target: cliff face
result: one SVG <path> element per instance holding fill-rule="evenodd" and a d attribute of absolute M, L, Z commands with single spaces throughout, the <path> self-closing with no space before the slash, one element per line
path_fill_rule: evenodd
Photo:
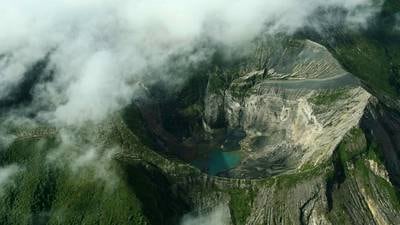
<path fill-rule="evenodd" d="M 8 224 L 28 224 L 32 221 L 45 221 L 49 224 L 58 224 L 79 223 L 94 224 L 107 219 L 99 214 L 113 219 L 114 223 L 137 224 L 179 224 L 180 219 L 189 212 L 193 217 L 212 216 L 221 208 L 226 224 L 299 224 L 400 224 L 400 207 L 396 190 L 392 184 L 392 174 L 386 169 L 379 145 L 367 140 L 362 129 L 352 129 L 345 134 L 329 160 L 295 173 L 281 174 L 260 179 L 240 179 L 209 176 L 183 162 L 165 158 L 143 144 L 143 139 L 139 138 L 140 130 L 130 130 L 118 115 L 103 126 L 83 132 L 82 136 L 92 133 L 96 134 L 99 145 L 119 147 L 113 154 L 112 166 L 106 167 L 111 176 L 117 181 L 111 189 L 107 188 L 107 182 L 92 180 L 97 167 L 78 176 L 63 164 L 56 165 L 46 163 L 46 151 L 52 152 L 58 149 L 50 147 L 57 141 L 57 131 L 45 129 L 36 129 L 19 134 L 19 138 L 9 151 L 2 153 L 2 163 L 16 163 L 27 166 L 26 172 L 20 174 L 19 185 L 24 185 L 25 189 L 13 192 L 11 185 L 1 197 L 6 203 L 0 206 L 4 221 Z M 66 203 L 80 208 L 64 209 Z M 32 154 L 22 157 L 27 150 Z M 43 177 L 39 181 L 34 177 Z M 73 152 L 78 149 L 69 149 Z"/>
<path fill-rule="evenodd" d="M 102 123 L 73 129 L 79 138 L 63 144 L 65 130 L 45 127 L 35 127 L 14 129 L 15 142 L 8 149 L 0 152 L 0 165 L 19 165 L 14 181 L 0 188 L 0 224 L 180 224 L 193 219 L 205 217 L 215 219 L 224 224 L 270 225 L 287 224 L 305 225 L 324 224 L 356 224 L 363 225 L 400 224 L 399 177 L 399 153 L 400 121 L 396 107 L 387 108 L 397 104 L 395 100 L 375 94 L 378 98 L 372 97 L 355 78 L 346 72 L 324 47 L 309 41 L 265 39 L 249 47 L 251 53 L 248 58 L 232 68 L 221 68 L 209 74 L 207 87 L 199 97 L 202 104 L 186 99 L 185 106 L 168 105 L 169 112 L 149 93 L 134 106 L 121 115 L 115 114 Z M 219 176 L 211 176 L 170 154 L 169 150 L 176 148 L 183 152 L 197 150 L 209 144 L 220 147 L 219 151 L 239 150 L 243 160 L 237 165 Z"/>
<path fill-rule="evenodd" d="M 307 52 L 319 52 L 318 57 L 304 58 L 303 50 L 297 50 L 286 56 L 296 62 L 273 63 L 277 68 L 269 66 L 267 71 L 252 64 L 244 64 L 236 72 L 220 70 L 210 76 L 209 82 L 204 101 L 203 126 L 207 138 L 212 139 L 223 131 L 225 135 L 222 145 L 228 146 L 237 141 L 245 158 L 237 167 L 223 174 L 230 178 L 216 177 L 194 173 L 188 176 L 179 176 L 180 172 L 168 162 L 164 167 L 171 174 L 177 175 L 173 188 L 182 192 L 195 215 L 213 215 L 213 209 L 223 207 L 231 224 L 399 224 L 399 204 L 397 190 L 394 186 L 396 173 L 388 164 L 394 160 L 394 154 L 382 154 L 393 159 L 385 159 L 381 154 L 386 147 L 372 139 L 369 134 L 383 131 L 364 127 L 364 131 L 353 127 L 370 118 L 385 128 L 384 136 L 391 139 L 391 145 L 395 145 L 393 141 L 396 134 L 395 116 L 379 108 L 380 104 L 351 77 L 339 67 L 323 47 L 307 42 L 299 46 Z M 306 70 L 297 70 L 309 63 L 328 69 L 319 75 L 309 75 Z M 361 124 L 375 124 L 369 121 Z M 396 163 L 392 168 L 398 168 Z"/>
<path fill-rule="evenodd" d="M 269 74 L 262 70 L 249 70 L 233 79 L 226 88 L 216 89 L 214 84 L 210 83 L 206 94 L 203 126 L 211 136 L 225 126 L 228 134 L 243 133 L 239 142 L 241 150 L 246 156 L 239 166 L 229 171 L 226 175 L 239 178 L 250 177 L 254 178 L 274 176 L 245 183 L 245 179 L 234 179 L 230 178 L 226 181 L 222 178 L 191 180 L 182 183 L 189 191 L 195 209 L 202 212 L 222 204 L 229 208 L 232 224 L 395 224 L 400 223 L 398 191 L 392 184 L 396 184 L 398 163 L 396 137 L 399 123 L 395 112 L 391 112 L 351 79 L 347 78 L 346 83 L 335 79 L 344 71 L 332 63 L 328 66 L 322 63 L 320 67 L 326 66 L 334 71 L 327 76 L 310 75 L 300 76 L 301 70 L 294 71 L 285 66 L 285 72 Z M 307 45 L 303 48 L 318 48 L 314 51 L 308 49 L 307 52 L 327 52 L 324 48 L 315 44 Z M 297 59 L 296 68 L 308 68 L 303 66 L 304 58 L 288 57 Z M 317 65 L 320 58 L 312 57 L 312 62 Z M 269 73 L 280 69 L 269 68 Z M 361 123 L 363 130 L 356 128 Z M 219 80 L 211 77 L 210 82 Z M 324 57 L 331 57 L 329 53 Z"/>
<path fill-rule="evenodd" d="M 276 65 L 266 67 L 260 71 L 253 71 L 240 75 L 232 81 L 227 89 L 223 90 L 208 89 L 205 100 L 204 121 L 205 130 L 212 133 L 213 129 L 222 119 L 229 133 L 243 132 L 245 137 L 240 140 L 240 148 L 245 156 L 240 165 L 229 172 L 229 176 L 238 177 L 263 177 L 297 169 L 307 165 L 312 166 L 327 160 L 346 132 L 357 125 L 370 98 L 370 94 L 358 86 L 355 78 L 345 72 L 324 47 L 312 42 L 307 41 L 300 45 L 303 49 L 297 51 L 284 49 L 280 52 L 282 59 L 272 64 L 272 59 L 267 60 L 267 64 Z M 271 51 L 267 47 L 264 51 Z M 315 67 L 320 68 L 314 71 Z M 289 51 L 293 51 L 290 56 Z M 314 73 L 310 73 L 310 68 Z"/>
<path fill-rule="evenodd" d="M 198 212 L 207 212 L 221 204 L 230 209 L 230 217 L 233 224 L 296 224 L 300 225 L 311 224 L 398 224 L 400 220 L 399 214 L 400 206 L 396 190 L 386 176 L 387 172 L 378 156 L 379 150 L 376 145 L 369 145 L 361 129 L 353 129 L 347 133 L 332 157 L 333 164 L 328 163 L 304 172 L 288 175 L 280 175 L 256 181 L 246 184 L 240 184 L 239 180 L 232 179 L 223 186 L 222 178 L 216 178 L 212 180 L 202 180 L 181 183 L 190 190 L 189 196 Z"/>
<path fill-rule="evenodd" d="M 267 224 L 276 224 L 275 218 L 279 218 L 279 215 L 284 215 L 285 224 L 394 224 L 398 223 L 400 218 L 395 212 L 397 211 L 398 203 L 395 196 L 393 196 L 395 190 L 388 181 L 378 175 L 368 166 L 371 161 L 377 164 L 382 164 L 376 156 L 371 146 L 367 146 L 366 140 L 361 130 L 353 130 L 346 135 L 335 153 L 334 160 L 335 165 L 334 169 L 326 174 L 314 175 L 306 179 L 300 179 L 292 185 L 283 179 L 282 185 L 271 189 L 277 192 L 269 196 L 265 196 L 261 195 L 256 197 L 257 202 L 264 201 L 264 206 L 267 205 L 271 210 L 264 211 L 258 215 L 267 215 L 264 220 L 268 221 Z M 276 205 L 271 204 L 271 200 L 276 198 L 276 202 L 283 198 L 283 212 L 275 209 Z M 256 222 L 251 222 L 248 224 L 262 224 L 261 219 Z M 259 210 L 264 210 L 261 206 Z"/>
<path fill-rule="evenodd" d="M 400 148 L 399 138 L 400 136 L 400 119 L 398 115 L 398 111 L 394 108 L 390 108 L 386 106 L 383 102 L 378 100 L 377 98 L 373 98 L 368 105 L 363 118 L 361 122 L 361 127 L 365 130 L 368 137 L 371 141 L 378 143 L 382 150 L 381 156 L 384 159 L 385 165 L 390 174 L 392 182 L 398 187 L 400 186 L 400 168 L 399 170 L 400 162 L 399 158 Z"/>
<path fill-rule="evenodd" d="M 110 146 L 118 146 L 118 150 L 112 153 L 112 161 L 102 161 L 101 152 L 99 158 L 101 167 L 96 167 L 79 174 L 75 173 L 68 167 L 69 163 L 54 164 L 48 163 L 47 153 L 58 152 L 60 148 L 55 148 L 57 140 L 57 131 L 42 132 L 38 129 L 24 132 L 8 151 L 2 152 L 2 163 L 17 163 L 27 168 L 19 174 L 18 185 L 25 187 L 14 192 L 12 186 L 8 186 L 0 197 L 6 203 L 0 206 L 3 217 L 0 219 L 7 224 L 33 223 L 40 224 L 63 224 L 78 223 L 95 224 L 108 218 L 126 224 L 179 224 L 180 218 L 205 217 L 224 214 L 222 220 L 229 224 L 246 224 L 250 225 L 267 224 L 379 224 L 400 224 L 400 206 L 397 191 L 391 183 L 393 178 L 386 168 L 380 145 L 367 140 L 363 130 L 355 128 L 347 132 L 328 161 L 291 174 L 282 174 L 260 179 L 240 179 L 209 176 L 183 162 L 165 158 L 144 145 L 138 134 L 138 130 L 131 131 L 119 116 L 115 117 L 100 127 L 91 128 L 82 133 L 83 140 L 87 134 L 95 134 L 97 143 L 106 150 Z M 96 180 L 96 173 L 105 166 L 110 176 L 105 180 Z M 67 153 L 80 151 L 72 145 Z M 117 181 L 109 189 L 110 180 Z M 65 208 L 65 204 L 69 205 L 73 208 Z"/>

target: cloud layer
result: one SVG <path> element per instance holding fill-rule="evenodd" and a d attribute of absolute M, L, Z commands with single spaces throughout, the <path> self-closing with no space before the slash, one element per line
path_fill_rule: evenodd
<path fill-rule="evenodd" d="M 180 80 L 161 69 L 168 66 L 168 59 L 174 54 L 189 54 L 181 64 L 195 63 L 206 59 L 213 51 L 212 47 L 203 47 L 199 49 L 197 44 L 203 40 L 234 46 L 252 39 L 261 32 L 280 32 L 291 33 L 307 24 L 308 18 L 320 8 L 339 7 L 347 10 L 346 20 L 350 24 L 362 24 L 371 13 L 376 9 L 371 0 L 283 0 L 195 0 L 191 1 L 181 0 L 136 0 L 132 1 L 122 0 L 18 0 L 2 0 L 0 11 L 0 100 L 8 96 L 26 77 L 26 72 L 36 61 L 48 58 L 47 71 L 52 74 L 52 79 L 43 82 L 33 90 L 35 110 L 40 112 L 39 117 L 48 121 L 65 124 L 76 124 L 88 120 L 101 120 L 110 113 L 128 104 L 135 95 L 135 84 L 148 78 L 148 68 L 158 68 L 160 72 L 155 79 L 173 83 Z"/>
<path fill-rule="evenodd" d="M 309 24 L 309 20 L 317 10 L 329 8 L 343 8 L 346 12 L 345 17 L 340 19 L 345 20 L 348 25 L 357 27 L 364 24 L 367 18 L 378 9 L 371 0 L 180 0 L 9 0 L 0 0 L 0 117 L 3 111 L 1 101 L 17 93 L 23 82 L 36 74 L 27 72 L 40 60 L 46 60 L 44 72 L 49 77 L 37 79 L 38 84 L 31 91 L 32 101 L 10 111 L 4 118 L 0 118 L 0 150 L 13 140 L 4 128 L 4 123 L 19 123 L 26 114 L 34 114 L 37 119 L 57 125 L 78 125 L 88 121 L 101 121 L 111 113 L 124 107 L 137 95 L 137 84 L 143 82 L 161 81 L 172 86 L 179 84 L 183 78 L 170 71 L 168 67 L 182 67 L 208 60 L 214 51 L 213 45 L 204 45 L 204 43 L 222 43 L 229 48 L 250 41 L 262 32 L 290 34 Z M 55 161 L 61 158 L 68 162 L 73 172 L 79 172 L 87 167 L 96 169 L 95 178 L 110 179 L 108 162 L 115 150 L 101 151 L 92 144 L 78 146 L 82 151 L 74 152 L 62 145 L 47 157 L 49 161 Z M 181 225 L 222 225 L 229 224 L 229 208 L 218 207 L 209 214 L 197 217 L 185 216 Z M 0 190 L 21 170 L 17 165 L 0 167 Z M 187 55 L 174 61 L 175 65 L 170 65 L 172 56 Z M 77 141 L 62 137 L 63 144 Z M 330 21 L 335 22 L 338 18 L 332 17 Z"/>

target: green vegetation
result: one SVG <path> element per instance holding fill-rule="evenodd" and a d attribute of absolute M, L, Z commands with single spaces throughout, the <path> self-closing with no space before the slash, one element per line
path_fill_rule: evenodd
<path fill-rule="evenodd" d="M 62 162 L 51 163 L 46 157 L 49 152 L 57 150 L 58 142 L 56 138 L 47 139 L 18 141 L 13 144 L 8 151 L 1 151 L 1 165 L 7 165 L 14 163 L 21 167 L 21 171 L 15 176 L 14 184 L 6 187 L 0 196 L 2 204 L 0 204 L 0 224 L 123 224 L 149 224 L 143 214 L 140 203 L 128 185 L 115 177 L 111 177 L 99 180 L 94 177 L 95 170 L 72 171 Z M 115 163 L 110 169 L 119 173 Z"/>
<path fill-rule="evenodd" d="M 400 30 L 395 28 L 396 24 L 396 13 L 400 12 L 400 3 L 396 0 L 386 0 L 381 11 L 373 20 L 374 22 L 370 24 L 368 29 L 360 29 L 360 31 L 351 31 L 347 30 L 337 31 L 331 34 L 335 39 L 335 45 L 326 44 L 337 58 L 348 71 L 359 77 L 370 87 L 377 91 L 381 91 L 392 96 L 400 96 L 400 46 L 399 42 L 400 38 Z"/>
<path fill-rule="evenodd" d="M 396 83 L 392 83 L 393 79 L 398 79 L 399 74 L 394 74 L 393 70 L 400 61 L 399 55 L 396 52 L 400 50 L 400 46 L 385 44 L 381 41 L 366 37 L 365 35 L 353 34 L 351 43 L 339 45 L 334 49 L 334 54 L 340 61 L 346 69 L 363 80 L 367 85 L 374 89 L 383 91 L 388 94 L 396 96 L 397 92 L 396 89 L 398 88 Z"/>
<path fill-rule="evenodd" d="M 210 73 L 208 84 L 208 92 L 211 93 L 218 93 L 222 91 L 223 91 L 229 87 L 229 82 L 226 76 L 225 77 L 223 71 L 220 71 L 220 69 L 216 68 L 214 72 Z"/>
<path fill-rule="evenodd" d="M 124 109 L 122 113 L 122 117 L 125 123 L 129 129 L 133 132 L 135 132 L 135 134 L 140 142 L 147 146 L 154 146 L 154 141 L 153 141 L 149 132 L 147 128 L 147 126 L 138 107 L 134 104 L 130 104 L 129 106 Z"/>
<path fill-rule="evenodd" d="M 304 168 L 301 170 L 293 174 L 281 175 L 274 178 L 276 180 L 278 187 L 282 187 L 282 190 L 287 189 L 296 185 L 302 182 L 304 182 L 314 177 L 320 176 L 325 174 L 329 171 L 329 167 L 328 164 L 323 163 L 317 166 L 308 165 Z"/>
<path fill-rule="evenodd" d="M 342 163 L 345 163 L 353 159 L 361 154 L 365 152 L 366 144 L 366 140 L 365 136 L 363 132 L 360 128 L 352 128 L 347 134 L 339 145 L 337 149 L 338 156 Z"/>
<path fill-rule="evenodd" d="M 335 173 L 328 176 L 328 201 L 330 205 L 329 219 L 334 223 L 347 224 L 351 224 L 353 217 L 349 211 L 349 205 L 355 204 L 348 199 L 356 198 L 348 195 L 366 195 L 379 207 L 382 201 L 388 200 L 392 208 L 399 212 L 400 208 L 400 196 L 398 190 L 389 182 L 383 178 L 376 175 L 368 166 L 368 160 L 373 160 L 379 165 L 384 168 L 380 150 L 376 144 L 372 143 L 367 146 L 366 140 L 363 131 L 354 127 L 344 139 L 338 147 L 333 158 L 335 163 Z M 368 203 L 359 203 L 363 205 Z"/>
<path fill-rule="evenodd" d="M 90 164 L 78 168 L 76 163 L 78 159 L 73 156 L 77 149 L 61 146 L 57 137 L 47 137 L 49 138 L 20 140 L 12 144 L 8 150 L 0 151 L 0 166 L 17 165 L 22 169 L 13 178 L 11 183 L 0 190 L 0 224 L 32 224 L 36 225 L 45 224 L 132 224 L 136 225 L 145 224 L 177 224 L 182 215 L 189 210 L 187 204 L 179 197 L 172 193 L 169 180 L 159 169 L 134 160 L 121 160 L 111 159 L 104 162 L 95 160 L 94 165 Z M 61 152 L 66 150 L 65 157 L 51 158 Z M 135 144 L 146 150 L 140 142 Z"/>
<path fill-rule="evenodd" d="M 232 189 L 228 191 L 228 192 L 231 197 L 231 199 L 229 207 L 231 211 L 231 213 L 232 219 L 234 224 L 237 225 L 245 224 L 246 220 L 250 214 L 251 212 L 251 207 L 255 197 L 255 192 L 250 189 Z"/>
<path fill-rule="evenodd" d="M 366 164 L 366 160 L 372 160 L 376 162 L 376 163 L 384 168 L 383 158 L 379 149 L 378 144 L 372 143 L 367 150 L 364 155 L 362 160 L 357 160 L 355 163 L 355 174 L 362 179 L 365 185 L 369 195 L 373 196 L 374 192 L 371 188 L 374 182 L 378 188 L 379 186 L 380 194 L 385 196 L 385 200 L 387 198 L 395 209 L 400 210 L 400 192 L 389 182 L 385 180 L 385 179 L 374 174 Z"/>
<path fill-rule="evenodd" d="M 188 120 L 193 120 L 197 119 L 202 115 L 203 107 L 201 105 L 197 104 L 193 104 L 183 109 L 182 113 L 184 117 L 190 119 Z"/>
<path fill-rule="evenodd" d="M 131 189 L 136 195 L 142 204 L 143 212 L 152 224 L 177 224 L 181 216 L 189 211 L 189 207 L 186 202 L 177 195 L 173 193 L 170 188 L 171 184 L 170 182 L 161 170 L 155 166 L 140 163 L 130 162 L 126 162 L 121 163 L 124 173 L 124 178 Z"/>
<path fill-rule="evenodd" d="M 331 105 L 336 102 L 336 101 L 345 99 L 348 97 L 347 94 L 347 90 L 345 89 L 336 89 L 338 90 L 331 91 L 327 91 L 320 93 L 317 94 L 309 99 L 311 103 L 315 104 L 316 105 L 327 105 L 327 106 Z"/>
<path fill-rule="evenodd" d="M 400 29 L 397 28 L 397 17 L 400 10 L 400 3 L 396 0 L 385 0 L 381 12 L 379 12 L 372 18 L 369 21 L 368 27 L 357 29 L 348 28 L 345 24 L 336 25 L 327 25 L 323 28 L 323 32 L 319 31 L 307 30 L 298 34 L 302 38 L 307 38 L 322 44 L 327 47 L 334 56 L 342 65 L 345 69 L 361 79 L 365 85 L 376 92 L 386 94 L 393 97 L 400 97 Z"/>

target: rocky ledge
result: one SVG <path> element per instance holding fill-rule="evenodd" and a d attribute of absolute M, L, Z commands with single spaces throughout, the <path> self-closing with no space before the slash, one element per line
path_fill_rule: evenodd
<path fill-rule="evenodd" d="M 229 84 L 226 88 L 216 88 L 214 83 L 222 78 L 228 71 L 211 74 L 204 103 L 204 128 L 211 136 L 220 130 L 221 119 L 225 127 L 227 136 L 242 134 L 236 138 L 243 158 L 238 166 L 225 173 L 225 176 L 241 178 L 258 178 L 310 168 L 324 162 L 331 157 L 332 153 L 343 137 L 350 129 L 358 124 L 371 95 L 360 86 L 358 81 L 343 69 L 326 48 L 310 41 L 291 41 L 293 47 L 283 48 L 269 48 L 265 40 L 257 44 L 255 56 L 251 61 L 265 61 L 263 69 L 252 64 L 242 66 L 246 70 L 241 70 Z M 274 57 L 266 56 L 272 52 Z"/>

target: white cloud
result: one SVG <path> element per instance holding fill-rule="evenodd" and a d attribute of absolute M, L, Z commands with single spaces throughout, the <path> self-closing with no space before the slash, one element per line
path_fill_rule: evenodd
<path fill-rule="evenodd" d="M 104 181 L 111 190 L 118 180 L 113 167 L 112 160 L 115 155 L 115 153 L 120 151 L 120 147 L 108 146 L 104 146 L 103 140 L 99 140 L 95 133 L 97 129 L 87 126 L 85 132 L 82 128 L 79 130 L 67 128 L 59 130 L 58 134 L 59 134 L 58 138 L 60 143 L 50 150 L 46 157 L 46 161 L 43 163 L 49 163 L 53 166 L 65 169 L 70 172 L 74 176 L 82 176 L 86 179 L 91 179 L 99 181 Z"/>
<path fill-rule="evenodd" d="M 231 224 L 230 221 L 231 221 L 230 216 L 229 208 L 226 206 L 220 205 L 214 209 L 209 213 L 204 214 L 197 216 L 186 215 L 182 218 L 181 225 L 227 225 Z"/>
<path fill-rule="evenodd" d="M 11 165 L 0 167 L 0 192 L 1 194 L 2 190 L 4 187 L 12 182 L 12 178 L 21 170 L 19 166 L 15 164 L 11 164 Z"/>
<path fill-rule="evenodd" d="M 125 105 L 129 103 L 129 99 L 123 96 L 132 96 L 133 89 L 128 85 L 124 79 L 117 76 L 113 78 L 113 74 L 121 74 L 117 63 L 110 52 L 104 51 L 100 51 L 95 53 L 89 58 L 85 62 L 79 72 L 80 76 L 76 80 L 72 82 L 66 90 L 66 94 L 69 96 L 67 102 L 56 109 L 55 114 L 57 120 L 70 122 L 72 123 L 77 121 L 81 123 L 84 118 L 90 118 L 94 120 L 102 119 L 103 113 L 109 113 L 112 109 L 116 109 L 120 105 Z"/>
<path fill-rule="evenodd" d="M 37 105 L 46 103 L 49 107 L 40 114 L 42 118 L 59 123 L 76 124 L 86 120 L 101 120 L 110 113 L 125 106 L 135 94 L 133 85 L 137 82 L 146 79 L 145 72 L 150 66 L 154 68 L 164 68 L 170 54 L 192 51 L 199 40 L 205 37 L 212 41 L 234 46 L 240 43 L 251 39 L 264 30 L 268 32 L 293 32 L 306 24 L 309 16 L 320 7 L 340 6 L 350 11 L 347 20 L 352 23 L 363 23 L 369 14 L 373 12 L 372 0 L 213 0 L 136 0 L 130 1 L 124 0 L 1 0 L 0 17 L 0 91 L 0 99 L 7 95 L 23 78 L 23 74 L 31 65 L 51 52 L 49 66 L 54 72 L 54 79 L 37 87 L 34 93 Z M 204 49 L 191 57 L 193 61 L 204 60 L 212 50 Z M 165 82 L 173 83 L 180 82 L 170 74 L 160 74 L 159 79 Z"/>

